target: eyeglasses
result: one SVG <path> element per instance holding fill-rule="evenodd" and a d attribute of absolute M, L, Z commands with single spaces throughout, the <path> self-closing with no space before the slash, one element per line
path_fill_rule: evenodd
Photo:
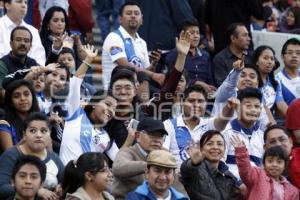
<path fill-rule="evenodd" d="M 289 50 L 284 53 L 285 54 L 290 55 L 297 54 L 295 55 L 300 56 L 300 50 L 292 51 L 293 50 Z"/>

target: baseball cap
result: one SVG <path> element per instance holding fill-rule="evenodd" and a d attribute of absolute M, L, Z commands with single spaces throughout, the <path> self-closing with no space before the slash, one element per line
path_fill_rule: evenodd
<path fill-rule="evenodd" d="M 160 166 L 168 168 L 177 168 L 176 161 L 175 157 L 169 152 L 166 150 L 154 150 L 150 152 L 147 158 L 147 163 L 148 167 L 150 165 Z"/>
<path fill-rule="evenodd" d="M 160 132 L 163 134 L 168 135 L 167 131 L 165 129 L 163 124 L 160 120 L 156 120 L 152 118 L 148 117 L 146 117 L 146 118 L 140 121 L 137 127 L 137 131 L 146 131 L 147 133 Z"/>

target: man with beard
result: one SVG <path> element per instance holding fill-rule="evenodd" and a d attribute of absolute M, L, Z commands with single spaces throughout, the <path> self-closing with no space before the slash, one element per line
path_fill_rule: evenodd
<path fill-rule="evenodd" d="M 143 71 L 154 80 L 162 84 L 164 78 L 164 74 L 159 74 L 152 72 L 154 68 L 155 64 L 160 58 L 160 53 L 156 51 L 150 55 L 154 62 L 150 65 L 147 48 L 146 42 L 139 36 L 137 32 L 139 28 L 142 24 L 142 14 L 140 8 L 136 2 L 128 2 L 123 4 L 119 11 L 120 19 L 120 27 L 116 30 L 110 33 L 106 38 L 103 45 L 102 59 L 103 71 L 103 80 L 104 88 L 107 89 L 109 85 L 112 70 L 118 65 L 121 66 L 129 66 L 135 68 L 136 72 Z"/>
<path fill-rule="evenodd" d="M 37 66 L 39 64 L 32 58 L 28 57 L 28 53 L 30 50 L 32 46 L 32 40 L 33 38 L 31 33 L 29 29 L 20 25 L 12 30 L 10 38 L 10 43 L 11 49 L 10 53 L 4 56 L 0 59 L 0 86 L 2 89 L 2 82 L 5 76 L 9 74 L 11 74 L 21 69 L 27 69 L 33 66 Z"/>

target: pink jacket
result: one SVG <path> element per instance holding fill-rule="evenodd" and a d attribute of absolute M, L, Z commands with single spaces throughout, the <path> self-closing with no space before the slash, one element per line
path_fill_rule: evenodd
<path fill-rule="evenodd" d="M 248 153 L 246 147 L 241 147 L 235 149 L 236 160 L 239 171 L 240 176 L 242 180 L 247 187 L 248 193 L 247 200 L 256 200 L 258 199 L 263 200 L 272 200 L 273 188 L 273 181 L 266 173 L 265 171 L 266 170 L 251 166 Z M 299 190 L 295 187 L 283 177 L 282 183 L 284 187 L 284 200 L 299 200 Z"/>

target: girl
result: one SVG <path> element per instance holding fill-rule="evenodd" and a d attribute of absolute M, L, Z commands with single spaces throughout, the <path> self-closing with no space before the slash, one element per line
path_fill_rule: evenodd
<path fill-rule="evenodd" d="M 265 105 L 270 109 L 274 108 L 275 104 L 281 114 L 285 116 L 286 110 L 287 110 L 287 106 L 282 97 L 282 94 L 280 86 L 276 80 L 275 79 L 275 70 L 279 67 L 278 63 L 279 64 L 276 60 L 275 56 L 275 52 L 272 48 L 268 46 L 263 45 L 256 48 L 253 54 L 253 62 L 256 66 L 258 70 L 264 86 L 260 87 L 260 88 L 262 92 Z"/>
<path fill-rule="evenodd" d="M 235 149 L 236 160 L 239 171 L 240 176 L 242 180 L 247 187 L 248 192 L 247 197 L 248 200 L 261 199 L 267 200 L 278 199 L 299 200 L 299 190 L 286 180 L 282 175 L 287 165 L 289 158 L 285 151 L 279 146 L 271 147 L 265 151 L 263 158 L 264 169 L 259 168 L 251 166 L 247 149 L 243 141 L 237 136 L 233 136 L 231 139 L 231 142 Z"/>
<path fill-rule="evenodd" d="M 6 163 L 1 165 L 0 166 L 0 199 L 4 199 L 8 196 L 14 195 L 14 190 L 10 182 L 13 167 L 17 159 L 18 158 L 23 155 L 32 155 L 36 156 L 42 160 L 46 164 L 47 168 L 47 172 L 46 179 L 44 182 L 43 187 L 39 189 L 38 196 L 42 199 L 58 199 L 60 195 L 60 188 L 58 185 L 61 180 L 64 166 L 56 154 L 47 150 L 46 147 L 49 143 L 50 139 L 50 124 L 48 118 L 44 114 L 40 113 L 33 113 L 25 120 L 24 142 L 19 145 L 13 147 L 9 149 L 2 154 L 0 158 L 0 163 Z"/>
<path fill-rule="evenodd" d="M 286 19 L 282 21 L 279 25 L 279 32 L 287 33 L 291 33 L 298 34 L 300 33 L 300 8 L 298 7 L 289 7 L 287 11 Z"/>
<path fill-rule="evenodd" d="M 90 152 L 82 154 L 77 160 L 71 160 L 67 165 L 65 169 L 62 185 L 63 191 L 66 196 L 65 200 L 90 200 L 94 199 L 101 200 L 114 200 L 114 198 L 106 191 L 109 187 L 112 181 L 112 175 L 105 159 L 105 157 L 102 153 Z"/>
<path fill-rule="evenodd" d="M 183 162 L 181 166 L 181 170 L 182 182 L 191 200 L 207 199 L 224 200 L 238 199 L 238 195 L 236 191 L 237 188 L 235 187 L 236 179 L 228 170 L 228 168 L 225 163 L 221 160 L 224 155 L 225 147 L 225 141 L 222 135 L 219 131 L 209 130 L 203 134 L 200 140 L 200 146 L 195 144 L 188 149 L 191 158 Z"/>
<path fill-rule="evenodd" d="M 4 151 L 16 144 L 21 140 L 23 136 L 24 126 L 24 120 L 28 117 L 30 113 L 39 111 L 39 107 L 34 90 L 32 86 L 28 81 L 24 80 L 17 80 L 12 82 L 7 86 L 4 99 L 5 111 L 5 115 L 4 120 L 0 120 L 0 151 Z"/>

